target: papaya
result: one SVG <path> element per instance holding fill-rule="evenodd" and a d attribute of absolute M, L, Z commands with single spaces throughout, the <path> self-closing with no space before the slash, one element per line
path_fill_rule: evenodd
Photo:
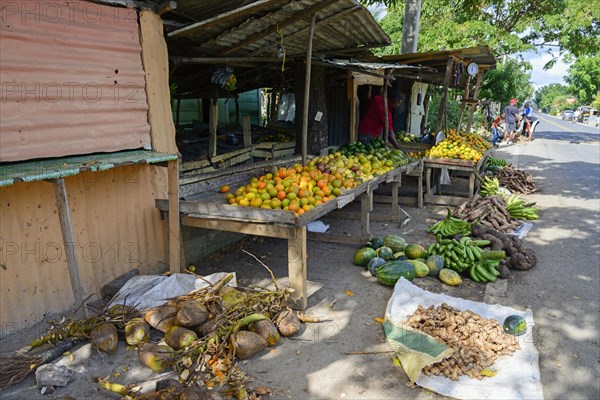
<path fill-rule="evenodd" d="M 462 283 L 462 280 L 459 274 L 455 271 L 451 269 L 445 268 L 444 268 L 440 270 L 439 275 L 439 279 L 446 284 L 450 286 L 454 286 L 458 285 Z"/>
<path fill-rule="evenodd" d="M 426 254 L 426 249 L 422 246 L 418 244 L 409 244 L 404 248 L 404 252 L 409 259 L 416 259 L 424 257 Z"/>

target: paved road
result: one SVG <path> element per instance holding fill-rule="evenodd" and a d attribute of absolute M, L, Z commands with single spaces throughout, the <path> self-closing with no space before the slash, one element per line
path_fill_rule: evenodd
<path fill-rule="evenodd" d="M 526 168 L 537 177 L 541 191 L 530 197 L 542 208 L 540 219 L 525 240 L 538 252 L 538 265 L 526 273 L 514 274 L 508 285 L 506 296 L 501 303 L 518 308 L 531 307 L 537 326 L 533 338 L 540 353 L 540 365 L 545 399 L 600 399 L 600 317 L 599 295 L 600 269 L 600 129 L 564 121 L 541 114 L 541 122 L 532 142 L 503 147 L 495 153 Z"/>

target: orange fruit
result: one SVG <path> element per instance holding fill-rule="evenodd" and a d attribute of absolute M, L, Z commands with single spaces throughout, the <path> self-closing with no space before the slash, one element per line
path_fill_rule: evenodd
<path fill-rule="evenodd" d="M 250 205 L 253 207 L 258 207 L 262 206 L 263 201 L 262 200 L 262 199 L 257 197 L 251 200 Z"/>
<path fill-rule="evenodd" d="M 243 199 L 238 202 L 240 206 L 247 207 L 251 204 L 250 203 L 249 200 L 245 199 Z"/>
<path fill-rule="evenodd" d="M 224 185 L 220 187 L 220 192 L 223 193 L 228 193 L 230 191 L 230 187 L 228 185 Z"/>

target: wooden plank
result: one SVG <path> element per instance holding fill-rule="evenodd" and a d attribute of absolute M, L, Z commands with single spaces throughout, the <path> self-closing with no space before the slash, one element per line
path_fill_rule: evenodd
<path fill-rule="evenodd" d="M 382 133 L 384 137 L 384 141 L 387 148 L 387 146 L 389 141 L 389 137 L 388 136 L 390 123 L 389 119 L 388 102 L 388 88 L 387 81 L 385 81 L 383 87 L 384 117 L 384 132 Z M 387 75 L 387 70 L 385 70 L 385 74 Z"/>
<path fill-rule="evenodd" d="M 251 57 L 247 56 L 245 57 L 171 57 L 170 59 L 181 64 L 227 64 L 231 65 L 242 64 L 250 64 L 277 63 L 281 65 L 282 59 L 275 57 Z"/>
<path fill-rule="evenodd" d="M 162 22 L 160 16 L 149 10 L 145 10 L 140 13 L 139 21 L 140 27 L 140 43 L 142 48 L 141 57 L 145 73 L 145 89 L 148 106 L 148 121 L 151 129 L 150 133 L 153 150 L 177 155 L 178 151 L 175 141 L 175 128 L 172 115 L 169 84 L 169 70 L 167 46 L 164 38 Z"/>
<path fill-rule="evenodd" d="M 288 240 L 288 273 L 290 286 L 294 291 L 289 297 L 293 307 L 299 309 L 303 310 L 307 308 L 307 257 L 307 234 L 306 227 L 294 228 L 294 238 Z"/>
<path fill-rule="evenodd" d="M 444 79 L 444 83 L 442 91 L 442 97 L 440 102 L 440 106 L 437 119 L 435 133 L 436 135 L 440 131 L 442 124 L 443 117 L 446 111 L 447 98 L 448 94 L 448 89 L 452 75 L 452 69 L 454 61 L 452 57 L 449 57 L 447 61 L 446 71 Z"/>
<path fill-rule="evenodd" d="M 310 94 L 311 67 L 312 65 L 312 50 L 316 13 L 313 13 L 311 19 L 310 28 L 308 36 L 306 59 L 305 83 L 303 103 L 303 114 L 301 132 L 302 136 L 301 141 L 302 145 L 301 152 L 303 165 L 306 165 L 307 161 L 307 146 L 308 124 L 308 117 Z M 327 6 L 333 2 L 327 1 L 326 0 Z M 309 8 L 313 8 L 314 6 Z"/>
<path fill-rule="evenodd" d="M 272 224 L 251 223 L 246 221 L 235 221 L 210 218 L 199 218 L 193 215 L 182 216 L 181 221 L 182 225 L 200 228 L 254 235 L 268 237 L 287 239 L 294 239 L 294 228 L 288 226 Z"/>
<path fill-rule="evenodd" d="M 369 74 L 359 73 L 361 72 L 350 71 L 350 74 L 352 74 L 353 80 L 359 85 L 363 85 L 384 86 L 384 77 L 377 77 Z M 385 76 L 386 74 L 385 70 L 376 70 L 378 71 L 375 73 Z"/>
<path fill-rule="evenodd" d="M 398 191 L 400 186 L 400 182 L 393 182 L 392 185 L 391 206 L 391 212 L 392 220 L 396 222 L 398 222 L 400 218 L 400 207 L 398 203 Z"/>
<path fill-rule="evenodd" d="M 242 116 L 242 122 L 243 140 L 243 144 L 245 148 L 250 147 L 252 146 L 251 133 L 251 128 L 250 115 L 246 114 Z"/>
<path fill-rule="evenodd" d="M 171 37 L 185 35 L 189 35 L 202 29 L 220 25 L 237 18 L 244 16 L 248 16 L 261 10 L 268 7 L 287 2 L 286 0 L 260 0 L 242 7 L 229 11 L 208 19 L 189 25 L 174 31 L 167 34 L 167 36 Z"/>
<path fill-rule="evenodd" d="M 347 83 L 349 104 L 350 108 L 350 127 L 349 125 L 350 133 L 349 131 L 350 139 L 349 137 L 350 142 L 355 142 L 358 138 L 358 124 L 359 104 L 357 92 L 358 88 L 358 82 L 355 80 L 352 72 L 348 71 L 348 78 Z"/>
<path fill-rule="evenodd" d="M 66 189 L 63 178 L 52 180 L 54 189 L 57 208 L 64 248 L 65 250 L 67 264 L 75 307 L 82 306 L 84 299 L 84 288 L 82 282 L 79 265 L 75 248 L 76 243 L 73 236 L 71 221 L 70 211 Z"/>
<path fill-rule="evenodd" d="M 209 110 L 209 146 L 208 153 L 211 158 L 217 156 L 217 140 L 218 112 L 218 103 L 212 101 Z"/>
<path fill-rule="evenodd" d="M 169 264 L 171 273 L 176 273 L 181 272 L 180 267 L 180 253 L 181 249 L 180 244 L 181 239 L 180 235 L 179 214 L 179 185 L 178 160 L 173 160 L 168 162 L 168 208 L 169 214 L 168 218 L 169 230 Z"/>
<path fill-rule="evenodd" d="M 261 31 L 251 35 L 222 52 L 223 55 L 228 55 L 243 49 L 249 45 L 283 29 L 288 26 L 312 14 L 311 26 L 310 30 L 314 32 L 315 19 L 316 13 L 322 9 L 327 7 L 334 3 L 338 2 L 340 0 L 323 0 L 301 11 L 293 13 L 291 16 L 281 21 L 276 22 L 267 28 Z M 312 48 L 312 35 L 310 32 L 307 44 L 308 48 Z M 312 50 L 310 52 L 312 56 Z"/>
<path fill-rule="evenodd" d="M 234 150 L 230 152 L 223 154 L 218 155 L 212 158 L 212 163 L 218 163 L 233 159 L 234 158 L 240 156 L 249 155 L 251 152 L 251 148 L 241 148 L 243 149 Z M 212 164 L 207 160 L 201 160 L 199 161 L 191 161 L 182 163 L 181 169 L 181 173 L 193 170 L 205 168 Z M 223 167 L 218 170 L 222 171 Z"/>
<path fill-rule="evenodd" d="M 370 222 L 370 214 L 373 209 L 373 194 L 366 193 L 361 196 L 361 239 L 365 241 L 369 240 L 371 235 Z"/>

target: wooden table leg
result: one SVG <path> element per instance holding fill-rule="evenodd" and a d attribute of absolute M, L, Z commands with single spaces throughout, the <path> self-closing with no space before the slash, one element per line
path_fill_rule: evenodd
<path fill-rule="evenodd" d="M 438 169 L 437 170 L 434 178 L 436 187 L 436 194 L 441 194 L 441 182 L 442 168 Z"/>
<path fill-rule="evenodd" d="M 370 213 L 373 209 L 373 193 L 372 192 L 368 193 L 364 193 L 360 198 L 361 200 L 361 238 L 363 242 L 369 241 L 371 237 L 370 222 Z"/>
<path fill-rule="evenodd" d="M 168 191 L 169 211 L 168 215 L 169 233 L 169 264 L 171 273 L 176 273 L 181 272 L 180 259 L 181 250 L 180 245 L 180 228 L 179 197 L 178 160 L 172 160 L 168 162 Z"/>
<path fill-rule="evenodd" d="M 418 178 L 417 199 L 417 207 L 422 209 L 423 205 L 423 170 L 421 167 L 420 175 L 419 173 L 417 180 Z"/>
<path fill-rule="evenodd" d="M 469 198 L 472 198 L 474 194 L 475 184 L 475 174 L 473 173 L 472 172 L 469 176 Z"/>
<path fill-rule="evenodd" d="M 306 309 L 307 305 L 307 238 L 306 227 L 294 228 L 294 239 L 288 239 L 288 265 L 289 285 L 295 291 L 289 296 L 293 307 L 302 310 Z"/>
<path fill-rule="evenodd" d="M 432 193 L 431 188 L 432 190 L 431 181 L 431 173 L 432 169 L 430 168 L 426 168 L 426 191 L 427 195 L 432 195 Z"/>
<path fill-rule="evenodd" d="M 400 182 L 394 181 L 391 185 L 392 190 L 391 199 L 391 205 L 392 219 L 395 223 L 400 221 L 400 207 L 398 203 L 398 191 L 400 186 Z"/>

